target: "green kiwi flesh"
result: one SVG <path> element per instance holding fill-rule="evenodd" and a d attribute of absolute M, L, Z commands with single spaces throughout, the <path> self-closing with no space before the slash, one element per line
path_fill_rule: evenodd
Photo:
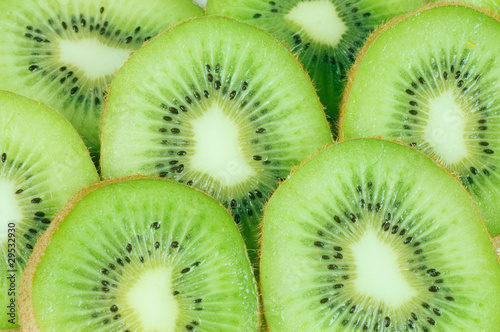
<path fill-rule="evenodd" d="M 128 58 L 131 53 L 142 46 L 144 42 L 155 36 L 161 31 L 187 18 L 203 15 L 203 10 L 190 0 L 146 0 L 142 1 L 122 0 L 111 1 L 95 0 L 66 1 L 62 0 L 4 0 L 0 4 L 0 89 L 10 90 L 43 102 L 61 111 L 79 131 L 94 157 L 99 151 L 99 121 L 109 84 L 115 72 Z"/>
<path fill-rule="evenodd" d="M 500 269 L 493 247 L 476 206 L 461 185 L 443 169 L 427 157 L 412 148 L 395 143 L 376 139 L 358 139 L 339 143 L 328 148 L 303 165 L 282 184 L 268 202 L 263 222 L 261 269 L 261 285 L 267 322 L 271 331 L 496 331 L 500 325 Z"/>
<path fill-rule="evenodd" d="M 500 9 L 500 1 L 498 0 L 427 0 L 428 3 L 436 3 L 445 1 L 450 2 L 469 4 L 476 6 L 485 8 L 493 13 L 497 13 Z"/>
<path fill-rule="evenodd" d="M 89 194 L 65 209 L 48 233 L 49 238 L 42 242 L 47 245 L 33 254 L 39 261 L 32 260 L 26 271 L 36 267 L 36 272 L 22 278 L 32 277 L 32 299 L 33 317 L 41 331 L 258 331 L 258 306 L 256 285 L 242 238 L 228 211 L 212 198 L 188 186 L 164 179 L 128 179 L 91 189 Z M 20 320 L 24 329 L 31 328 L 23 312 Z M 28 290 L 23 283 L 22 294 Z"/>
<path fill-rule="evenodd" d="M 352 84 L 345 94 L 346 101 L 342 110 L 341 131 L 343 137 L 358 137 L 379 136 L 403 141 L 414 146 L 445 166 L 459 177 L 478 205 L 488 228 L 493 237 L 500 234 L 500 123 L 500 101 L 497 92 L 500 87 L 500 47 L 500 22 L 476 9 L 463 6 L 443 5 L 428 9 L 388 28 L 377 37 L 359 60 L 359 68 L 353 72 Z"/>
<path fill-rule="evenodd" d="M 346 73 L 354 61 L 356 54 L 368 35 L 374 28 L 396 16 L 403 14 L 423 6 L 424 0 L 291 0 L 275 0 L 271 1 L 255 0 L 208 0 L 207 5 L 207 14 L 226 15 L 265 29 L 287 45 L 298 57 L 311 77 L 332 124 L 337 120 L 340 96 L 343 90 Z"/>
<path fill-rule="evenodd" d="M 222 17 L 205 17 L 185 22 L 164 33 L 138 51 L 119 72 L 111 85 L 102 128 L 102 148 L 101 163 L 103 178 L 109 178 L 139 174 L 171 178 L 199 188 L 209 193 L 231 210 L 235 220 L 241 227 L 252 262 L 257 256 L 259 225 L 263 206 L 280 181 L 288 175 L 291 168 L 332 141 L 331 133 L 321 105 L 310 81 L 298 62 L 279 42 L 262 30 Z"/>
<path fill-rule="evenodd" d="M 0 302 L 4 308 L 0 315 L 0 330 L 6 330 L 18 327 L 17 318 L 17 291 L 23 271 L 37 240 L 49 225 L 57 212 L 76 191 L 98 180 L 98 176 L 84 143 L 69 122 L 57 112 L 39 103 L 10 92 L 0 91 L 0 245 L 2 257 L 0 267 L 4 274 L 0 283 Z"/>

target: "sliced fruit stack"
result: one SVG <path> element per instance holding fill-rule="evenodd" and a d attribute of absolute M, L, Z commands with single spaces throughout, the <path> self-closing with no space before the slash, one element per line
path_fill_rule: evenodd
<path fill-rule="evenodd" d="M 497 331 L 500 324 L 500 264 L 496 254 L 500 246 L 499 207 L 500 189 L 498 152 L 500 71 L 500 19 L 487 10 L 497 10 L 497 3 L 485 1 L 442 2 L 418 0 L 368 0 L 258 1 L 208 0 L 206 12 L 190 0 L 62 0 L 22 1 L 4 0 L 0 5 L 0 90 L 0 116 L 0 229 L 3 263 L 1 331 L 22 327 L 23 331 L 247 331 Z"/>

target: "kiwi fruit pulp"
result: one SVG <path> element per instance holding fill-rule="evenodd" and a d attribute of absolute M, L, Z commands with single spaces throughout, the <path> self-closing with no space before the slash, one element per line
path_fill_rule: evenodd
<path fill-rule="evenodd" d="M 259 225 L 263 206 L 280 181 L 289 174 L 291 168 L 332 141 L 331 133 L 320 103 L 311 83 L 297 61 L 277 40 L 263 31 L 224 17 L 204 17 L 183 23 L 164 33 L 138 51 L 118 73 L 111 86 L 103 119 L 101 164 L 103 177 L 108 178 L 138 174 L 171 178 L 206 191 L 229 208 L 235 220 L 241 227 L 252 261 L 256 261 L 257 256 Z"/>
<path fill-rule="evenodd" d="M 96 0 L 67 1 L 61 0 L 29 0 L 23 1 L 5 0 L 0 3 L 0 77 L 0 88 L 13 91 L 43 102 L 62 112 L 78 130 L 88 147 L 94 159 L 98 160 L 99 142 L 99 122 L 109 83 L 117 69 L 122 66 L 132 52 L 163 30 L 180 21 L 191 17 L 203 15 L 203 10 L 190 0 L 147 0 L 143 1 L 123 0 L 108 1 Z"/>
<path fill-rule="evenodd" d="M 500 167 L 500 100 L 496 91 L 500 88 L 500 59 L 495 45 L 500 45 L 500 22 L 477 9 L 464 6 L 443 3 L 423 9 L 420 13 L 394 22 L 376 33 L 359 58 L 348 87 L 345 92 L 341 123 L 341 136 L 346 138 L 376 136 L 399 140 L 411 145 L 425 153 L 457 175 L 476 201 L 491 234 L 495 236 L 500 234 L 500 175 L 498 171 Z"/>
<path fill-rule="evenodd" d="M 497 13 L 500 9 L 500 1 L 498 0 L 427 0 L 428 3 L 436 3 L 445 1 L 449 2 L 453 2 L 457 3 L 458 2 L 466 4 L 471 4 L 475 6 L 482 7 L 492 12 L 493 13 Z"/>
<path fill-rule="evenodd" d="M 377 26 L 396 16 L 403 14 L 423 6 L 424 0 L 291 0 L 274 0 L 270 1 L 254 0 L 208 0 L 207 5 L 207 13 L 225 15 L 242 20 L 266 30 L 285 43 L 301 62 L 310 75 L 331 122 L 336 130 L 335 123 L 338 117 L 338 108 L 341 94 L 343 90 L 346 73 L 354 61 L 356 53 L 363 43 L 370 32 Z"/>
<path fill-rule="evenodd" d="M 26 330 L 60 331 L 258 331 L 258 310 L 256 286 L 243 240 L 229 213 L 217 201 L 193 188 L 164 179 L 146 179 L 142 178 L 111 181 L 98 184 L 84 191 L 63 209 L 37 246 L 24 275 L 20 293 L 21 317 L 22 328 Z"/>
<path fill-rule="evenodd" d="M 4 274 L 0 281 L 2 312 L 0 316 L 0 330 L 6 330 L 18 327 L 17 291 L 24 268 L 40 235 L 46 230 L 57 212 L 76 191 L 98 180 L 98 176 L 84 144 L 76 131 L 66 119 L 54 110 L 34 101 L 10 92 L 0 91 L 0 235 L 2 259 L 0 263 L 0 267 Z"/>
<path fill-rule="evenodd" d="M 328 148 L 303 165 L 284 182 L 268 202 L 263 220 L 261 271 L 261 285 L 267 322 L 272 331 L 497 331 L 500 323 L 500 269 L 489 237 L 476 206 L 459 182 L 430 159 L 412 148 L 392 142 L 375 139 L 358 139 L 339 143 Z"/>

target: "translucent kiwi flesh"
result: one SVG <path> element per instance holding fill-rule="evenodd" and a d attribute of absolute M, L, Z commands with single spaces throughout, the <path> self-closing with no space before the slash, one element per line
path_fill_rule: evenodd
<path fill-rule="evenodd" d="M 0 268 L 5 274 L 0 284 L 1 304 L 5 308 L 0 316 L 0 330 L 6 330 L 18 327 L 17 291 L 24 268 L 40 235 L 46 230 L 56 213 L 77 190 L 99 179 L 84 144 L 70 123 L 54 110 L 21 96 L 0 90 L 0 248 L 2 257 Z"/>
<path fill-rule="evenodd" d="M 327 121 L 312 85 L 299 64 L 281 44 L 265 32 L 223 17 L 208 17 L 183 23 L 166 32 L 137 52 L 117 75 L 110 90 L 102 131 L 102 173 L 105 178 L 138 174 L 166 177 L 203 189 L 222 202 L 232 213 L 236 223 L 240 225 L 253 261 L 257 258 L 259 224 L 263 205 L 281 180 L 287 176 L 291 168 L 332 141 Z"/>
<path fill-rule="evenodd" d="M 62 211 L 37 248 L 23 278 L 21 293 L 21 324 L 24 329 L 57 330 L 127 331 L 258 331 L 258 311 L 256 287 L 242 238 L 229 213 L 215 200 L 196 190 L 172 181 L 157 179 L 130 179 L 99 184 L 83 192 Z"/>
<path fill-rule="evenodd" d="M 14 91 L 45 103 L 61 111 L 79 131 L 94 156 L 99 152 L 99 140 L 98 127 L 108 86 L 116 70 L 122 66 L 132 52 L 161 31 L 182 20 L 203 14 L 203 10 L 189 0 L 174 0 L 162 1 L 158 0 L 136 1 L 122 0 L 109 2 L 100 0 L 80 1 L 45 0 L 41 1 L 29 0 L 24 2 L 14 1 L 3 1 L 0 5 L 0 33 L 3 41 L 0 45 L 0 88 Z"/>
<path fill-rule="evenodd" d="M 498 201 L 500 197 L 500 178 L 497 170 L 500 165 L 498 133 L 500 128 L 498 89 L 498 53 L 490 47 L 499 43 L 500 22 L 477 9 L 443 3 L 401 21 L 377 35 L 360 59 L 359 65 L 353 73 L 353 80 L 347 91 L 341 119 L 341 133 L 344 138 L 377 135 L 406 142 L 427 154 L 459 176 L 462 183 L 472 195 L 480 208 L 489 230 L 493 236 L 500 234 Z M 428 26 L 428 29 L 417 29 L 416 33 L 408 31 L 414 26 Z M 415 43 L 401 42 L 411 38 Z M 386 75 L 373 75 L 382 70 Z M 378 60 L 383 58 L 388 67 Z M 363 63 L 372 63 L 365 67 Z M 386 87 L 380 91 L 379 86 Z M 481 22 L 480 28 L 476 25 Z"/>
<path fill-rule="evenodd" d="M 496 331 L 500 320 L 497 314 L 500 307 L 500 269 L 494 250 L 476 207 L 463 187 L 449 174 L 431 160 L 413 149 L 395 143 L 372 139 L 359 139 L 345 142 L 329 147 L 299 168 L 275 193 L 268 203 L 263 221 L 263 235 L 261 265 L 261 284 L 267 321 L 271 331 L 455 331 Z M 419 165 L 419 170 L 413 170 L 412 165 Z"/>
<path fill-rule="evenodd" d="M 207 14 L 227 15 L 265 29 L 287 45 L 293 53 L 297 54 L 299 59 L 309 73 L 332 124 L 336 132 L 335 122 L 338 117 L 338 108 L 347 70 L 351 67 L 358 49 L 362 46 L 369 33 L 377 26 L 396 16 L 401 15 L 422 6 L 423 0 L 399 1 L 359 0 L 322 0 L 306 1 L 298 0 L 288 1 L 278 0 L 270 1 L 248 0 L 243 1 L 227 0 L 208 0 L 207 5 Z"/>

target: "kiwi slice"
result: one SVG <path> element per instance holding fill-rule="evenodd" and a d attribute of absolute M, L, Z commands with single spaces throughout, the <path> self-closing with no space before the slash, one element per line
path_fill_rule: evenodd
<path fill-rule="evenodd" d="M 337 144 L 328 148 L 299 168 L 275 193 L 268 203 L 263 221 L 263 236 L 261 266 L 261 284 L 267 321 L 271 331 L 496 331 L 500 323 L 500 268 L 487 232 L 474 203 L 460 184 L 442 168 L 414 149 L 396 143 L 374 139 L 358 139 Z"/>
<path fill-rule="evenodd" d="M 207 5 L 207 13 L 225 15 L 244 21 L 267 30 L 277 38 L 285 43 L 298 57 L 311 77 L 322 103 L 326 106 L 326 112 L 333 125 L 338 117 L 338 106 L 344 83 L 346 72 L 354 62 L 356 53 L 368 35 L 375 27 L 392 18 L 423 6 L 424 0 L 291 0 L 275 0 L 271 1 L 253 0 L 208 0 Z"/>
<path fill-rule="evenodd" d="M 453 2 L 457 3 L 458 2 L 469 4 L 471 4 L 475 6 L 482 7 L 492 12 L 493 13 L 498 13 L 499 10 L 500 12 L 500 1 L 498 0 L 426 0 L 430 3 L 434 3 L 446 1 L 449 2 Z"/>
<path fill-rule="evenodd" d="M 99 149 L 99 122 L 108 86 L 116 70 L 123 65 L 133 51 L 141 47 L 143 43 L 172 25 L 190 17 L 203 15 L 203 10 L 190 0 L 146 0 L 142 1 L 124 0 L 113 1 L 95 0 L 22 0 L 2 0 L 0 4 L 0 55 L 0 88 L 10 90 L 44 102 L 62 112 L 78 130 L 96 160 Z"/>
<path fill-rule="evenodd" d="M 452 172 L 458 175 L 479 206 L 491 234 L 500 235 L 500 140 L 500 100 L 497 92 L 500 88 L 500 46 L 500 21 L 483 13 L 481 9 L 443 3 L 425 9 L 420 12 L 393 22 L 382 28 L 371 37 L 371 41 L 360 55 L 345 93 L 341 123 L 341 136 L 346 138 L 376 136 L 399 140 L 410 144 L 444 165 Z"/>
<path fill-rule="evenodd" d="M 24 268 L 40 235 L 45 231 L 56 213 L 77 190 L 98 180 L 97 173 L 83 142 L 69 122 L 61 115 L 54 110 L 34 101 L 7 91 L 0 91 L 0 248 L 1 252 L 0 269 L 3 274 L 0 284 L 0 299 L 3 309 L 0 315 L 0 330 L 6 330 L 18 327 L 17 318 L 17 291 Z"/>
<path fill-rule="evenodd" d="M 243 240 L 229 213 L 214 199 L 192 188 L 169 180 L 144 178 L 103 182 L 83 191 L 64 208 L 37 245 L 24 275 L 20 292 L 21 323 L 24 330 L 63 331 L 258 331 L 258 307 L 256 286 Z"/>
<path fill-rule="evenodd" d="M 241 226 L 253 262 L 256 257 L 258 226 L 264 204 L 281 179 L 287 176 L 294 165 L 332 141 L 331 133 L 320 103 L 311 83 L 297 61 L 278 41 L 260 29 L 222 17 L 205 17 L 183 23 L 166 32 L 137 52 L 116 76 L 110 90 L 102 128 L 102 155 L 101 162 L 103 178 L 110 178 L 138 174 L 171 178 L 202 189 L 215 197 L 231 210 L 235 220 Z"/>

